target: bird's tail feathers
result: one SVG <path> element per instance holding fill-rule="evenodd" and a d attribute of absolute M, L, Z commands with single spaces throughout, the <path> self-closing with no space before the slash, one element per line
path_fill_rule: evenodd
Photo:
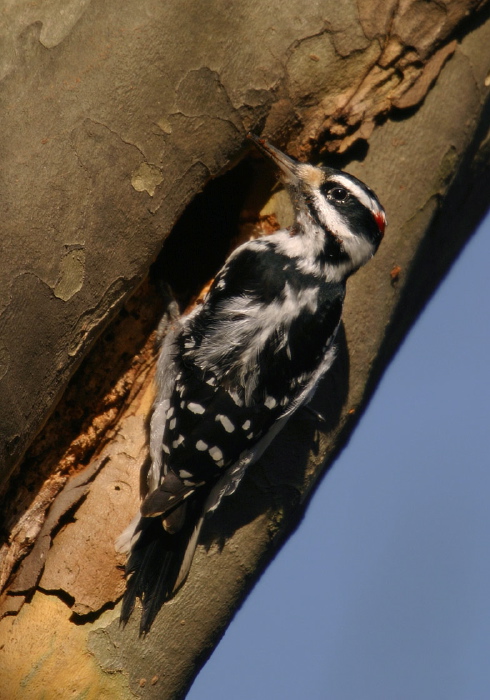
<path fill-rule="evenodd" d="M 135 538 L 139 522 L 141 518 L 139 512 L 132 520 L 122 533 L 118 537 L 115 542 L 115 548 L 116 552 L 124 554 L 129 554 Z"/>
<path fill-rule="evenodd" d="M 141 600 L 143 610 L 140 623 L 140 634 L 147 633 L 163 603 L 173 597 L 185 580 L 189 571 L 203 519 L 202 510 L 204 499 L 198 492 L 191 502 L 182 503 L 180 508 L 186 508 L 186 515 L 183 527 L 177 533 L 165 530 L 161 517 L 141 517 L 133 535 L 131 551 L 126 567 L 127 585 L 123 600 L 120 618 L 122 624 L 126 624 L 134 609 L 137 597 Z"/>
<path fill-rule="evenodd" d="M 207 494 L 206 499 L 202 499 L 203 505 L 200 511 L 199 517 L 195 521 L 195 525 L 184 552 L 181 565 L 174 586 L 174 591 L 177 591 L 187 578 L 194 556 L 202 526 L 207 515 L 215 510 L 223 495 L 227 494 L 228 477 L 222 477 Z M 231 494 L 235 490 L 236 486 L 230 492 Z"/>

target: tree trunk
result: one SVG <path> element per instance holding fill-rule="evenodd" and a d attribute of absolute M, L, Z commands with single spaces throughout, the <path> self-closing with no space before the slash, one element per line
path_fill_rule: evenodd
<path fill-rule="evenodd" d="M 382 4 L 367 0 L 352 3 L 245 0 L 239 4 L 145 0 L 135 3 L 74 1 L 44 5 L 17 3 L 5 12 L 2 72 L 4 126 L 0 135 L 5 172 L 0 294 L 0 429 L 5 543 L 0 551 L 0 585 L 5 585 L 0 626 L 0 683 L 5 697 L 158 698 L 181 698 L 263 568 L 300 519 L 312 489 L 350 435 L 377 381 L 411 324 L 487 208 L 490 190 L 489 88 L 490 84 L 490 22 L 487 2 L 455 0 L 441 4 L 406 1 Z M 163 607 L 148 636 L 139 639 L 137 613 L 124 630 L 118 626 L 118 604 L 125 583 L 113 542 L 138 510 L 140 471 L 146 459 L 146 421 L 151 403 L 155 329 L 165 305 L 155 279 L 163 275 L 186 303 L 220 266 L 234 238 L 275 226 L 281 218 L 281 195 L 270 196 L 272 176 L 257 158 L 247 155 L 246 131 L 263 134 L 295 157 L 317 159 L 346 168 L 376 191 L 388 213 L 389 228 L 376 258 L 349 282 L 338 365 L 318 391 L 314 404 L 327 419 L 320 424 L 299 413 L 206 526 L 188 581 L 175 598 Z M 183 213 L 160 256 L 161 245 Z"/>

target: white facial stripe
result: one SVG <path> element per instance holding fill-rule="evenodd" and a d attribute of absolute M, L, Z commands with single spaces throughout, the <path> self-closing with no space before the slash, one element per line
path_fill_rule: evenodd
<path fill-rule="evenodd" d="M 350 269 L 356 269 L 365 263 L 372 257 L 374 250 L 372 243 L 362 235 L 354 234 L 351 230 L 347 221 L 333 204 L 328 200 L 315 191 L 314 195 L 316 208 L 322 221 L 330 232 L 340 240 L 345 252 L 349 257 L 351 262 L 345 264 L 345 270 L 341 271 L 344 273 Z"/>
<path fill-rule="evenodd" d="M 362 236 L 353 236 L 352 234 L 348 237 L 342 238 L 342 243 L 345 251 L 352 262 L 352 267 L 356 269 L 367 262 L 374 255 L 374 249 L 370 241 Z"/>
<path fill-rule="evenodd" d="M 343 240 L 345 238 L 352 237 L 351 230 L 346 220 L 334 205 L 331 203 L 316 190 L 313 194 L 315 202 L 315 208 L 320 215 L 319 217 L 321 221 L 329 231 Z"/>
<path fill-rule="evenodd" d="M 336 174 L 328 179 L 344 187 L 356 197 L 365 207 L 374 212 L 379 212 L 380 208 L 376 200 L 370 195 L 368 191 L 349 178 L 341 174 Z"/>

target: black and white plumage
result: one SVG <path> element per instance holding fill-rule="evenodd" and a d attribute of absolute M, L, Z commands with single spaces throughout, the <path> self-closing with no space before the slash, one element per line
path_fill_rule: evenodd
<path fill-rule="evenodd" d="M 242 245 L 232 253 L 216 277 L 202 305 L 179 321 L 163 342 L 157 369 L 157 393 L 151 421 L 149 488 L 137 525 L 126 533 L 126 544 L 131 539 L 131 551 L 126 569 L 128 581 L 120 619 L 127 622 L 138 596 L 144 605 L 140 631 L 147 632 L 162 603 L 173 595 L 188 575 L 204 516 L 216 509 L 223 497 L 234 492 L 247 467 L 257 460 L 293 413 L 310 399 L 321 377 L 331 368 L 335 353 L 335 339 L 341 316 L 347 278 L 374 255 L 383 235 L 387 218 L 375 194 L 356 178 L 340 171 L 296 162 L 263 140 L 249 136 L 278 167 L 295 209 L 295 224 L 290 228 Z"/>

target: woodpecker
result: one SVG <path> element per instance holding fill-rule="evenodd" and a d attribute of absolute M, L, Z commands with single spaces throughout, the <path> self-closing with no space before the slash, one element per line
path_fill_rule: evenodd
<path fill-rule="evenodd" d="M 201 305 L 176 323 L 162 343 L 157 370 L 157 389 L 150 425 L 150 467 L 148 477 L 148 494 L 142 504 L 141 513 L 119 540 L 119 549 L 130 551 L 126 568 L 127 586 L 120 619 L 125 624 L 133 611 L 136 597 L 142 600 L 141 633 L 147 633 L 161 605 L 175 594 L 187 577 L 204 519 L 217 508 L 221 500 L 235 491 L 247 467 L 258 459 L 296 410 L 309 401 L 320 379 L 331 368 L 335 355 L 335 340 L 341 317 L 347 278 L 373 257 L 385 232 L 386 215 L 377 197 L 365 184 L 347 173 L 294 160 L 263 139 L 248 134 L 258 149 L 274 163 L 291 198 L 295 214 L 293 226 L 239 246 L 227 259 Z"/>

